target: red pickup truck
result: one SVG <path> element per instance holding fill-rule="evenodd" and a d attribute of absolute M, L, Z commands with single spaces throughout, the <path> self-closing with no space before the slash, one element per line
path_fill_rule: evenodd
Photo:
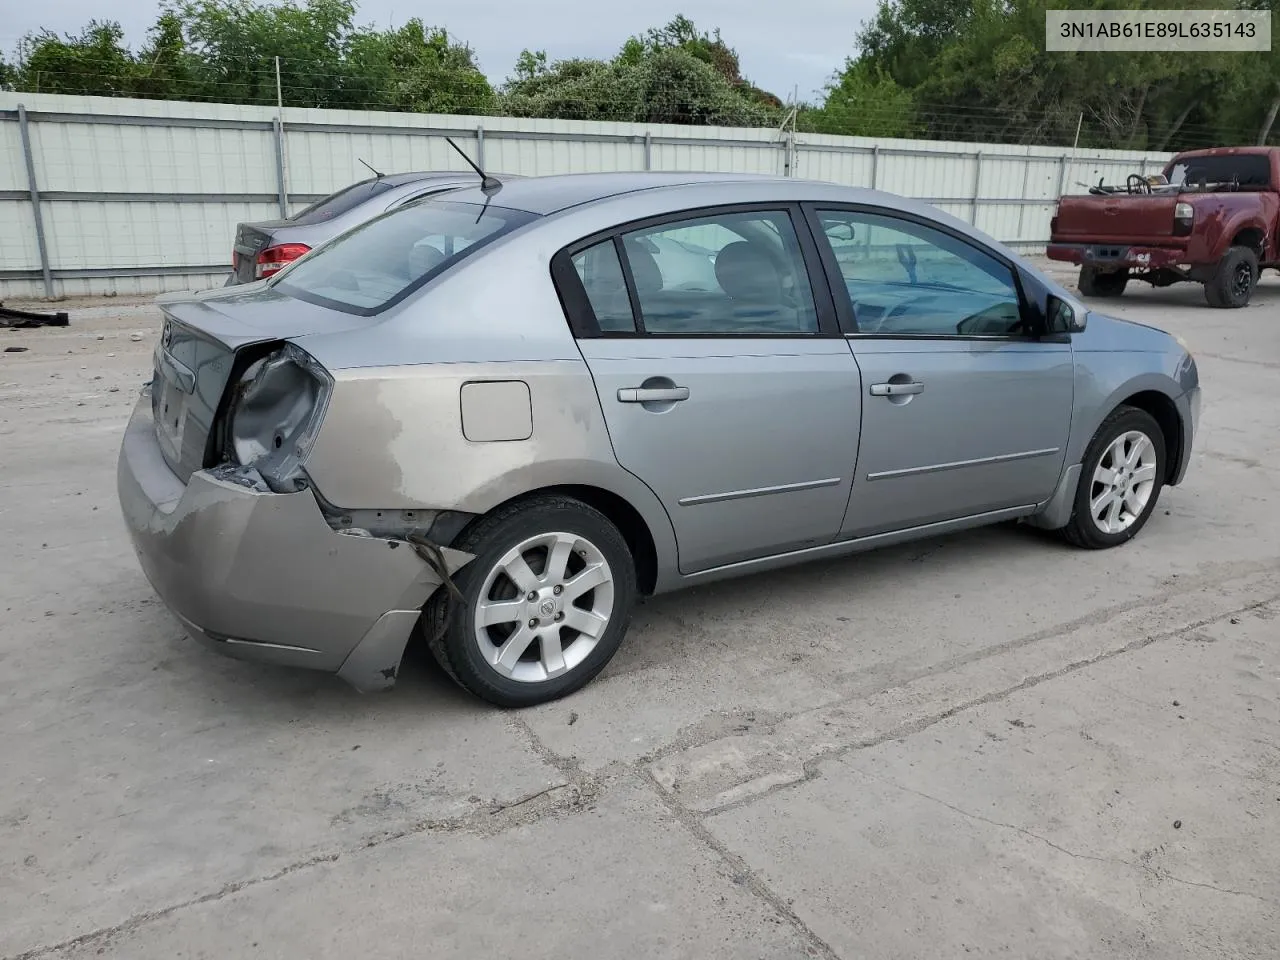
<path fill-rule="evenodd" d="M 1086 195 L 1063 196 L 1052 219 L 1048 258 L 1080 265 L 1079 289 L 1085 296 L 1120 297 L 1130 279 L 1140 279 L 1158 287 L 1186 281 L 1203 283 L 1207 302 L 1213 307 L 1236 308 L 1248 304 L 1262 268 L 1280 268 L 1280 148 L 1240 147 L 1191 151 L 1176 155 L 1157 177 L 1130 175 L 1124 186 L 1104 187 L 1101 182 Z"/>

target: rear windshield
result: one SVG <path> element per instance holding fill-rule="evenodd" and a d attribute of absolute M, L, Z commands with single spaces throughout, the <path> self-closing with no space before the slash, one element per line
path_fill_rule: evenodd
<path fill-rule="evenodd" d="M 1270 157 L 1265 154 L 1237 154 L 1228 155 L 1189 157 L 1172 164 L 1169 175 L 1169 183 L 1179 186 L 1195 186 L 1202 182 L 1208 184 L 1230 184 L 1237 181 L 1241 187 L 1270 187 Z"/>
<path fill-rule="evenodd" d="M 405 206 L 360 225 L 298 260 L 278 274 L 272 286 L 291 296 L 350 313 L 369 316 L 393 306 L 431 279 L 490 242 L 537 218 L 534 214 L 500 207 L 428 199 Z"/>
<path fill-rule="evenodd" d="M 383 180 L 371 178 L 347 187 L 311 205 L 289 218 L 290 222 L 301 225 L 311 225 L 326 222 L 346 213 L 374 197 L 390 189 L 393 185 Z"/>

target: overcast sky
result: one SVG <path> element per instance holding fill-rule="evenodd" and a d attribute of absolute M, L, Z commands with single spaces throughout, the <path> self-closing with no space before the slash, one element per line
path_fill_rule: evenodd
<path fill-rule="evenodd" d="M 719 26 L 727 43 L 738 51 L 745 77 L 786 99 L 796 86 L 802 99 L 811 98 L 853 50 L 855 33 L 874 10 L 875 0 L 792 0 L 755 5 L 738 0 L 663 0 L 627 5 L 606 0 L 493 0 L 477 3 L 422 4 L 406 0 L 359 0 L 358 21 L 397 26 L 413 16 L 445 27 L 475 48 L 482 69 L 496 83 L 505 78 L 522 48 L 545 49 L 552 60 L 571 56 L 608 57 L 615 53 L 626 37 L 663 24 L 682 12 L 704 30 Z M 99 0 L 53 0 L 47 3 L 0 0 L 0 46 L 10 58 L 21 35 L 44 26 L 59 32 L 77 32 L 91 18 L 108 16 L 122 23 L 130 46 L 139 46 L 158 11 L 157 0 L 116 0 L 110 7 Z"/>

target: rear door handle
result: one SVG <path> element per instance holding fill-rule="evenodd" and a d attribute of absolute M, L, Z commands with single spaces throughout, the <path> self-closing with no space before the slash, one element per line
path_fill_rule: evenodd
<path fill-rule="evenodd" d="M 624 403 L 678 402 L 688 399 L 690 395 L 689 388 L 677 386 L 664 388 L 619 388 L 617 395 L 618 401 Z"/>
<path fill-rule="evenodd" d="M 888 397 L 921 394 L 925 388 L 923 383 L 914 381 L 905 383 L 893 383 L 893 382 L 874 384 L 870 385 L 870 395 L 880 397 Z"/>

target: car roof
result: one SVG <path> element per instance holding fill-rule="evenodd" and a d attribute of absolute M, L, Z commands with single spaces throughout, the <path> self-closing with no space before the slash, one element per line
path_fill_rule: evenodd
<path fill-rule="evenodd" d="M 685 186 L 703 183 L 764 182 L 795 182 L 777 176 L 694 172 L 618 172 L 612 173 L 568 174 L 525 178 L 503 183 L 502 190 L 488 197 L 477 187 L 461 189 L 450 194 L 450 202 L 490 203 L 494 205 L 541 215 L 549 215 L 573 207 L 629 193 L 663 187 Z"/>
<path fill-rule="evenodd" d="M 455 170 L 451 171 L 421 171 L 386 174 L 381 177 L 369 177 L 359 183 L 371 183 L 378 180 L 390 186 L 399 186 L 429 180 L 456 180 L 465 181 L 477 179 L 473 171 L 465 170 Z M 498 176 L 519 179 L 519 175 L 509 174 L 494 174 Z"/>
<path fill-rule="evenodd" d="M 1221 147 L 1205 148 L 1180 152 L 1173 157 L 1174 161 L 1190 158 L 1218 156 L 1255 155 L 1269 155 L 1277 152 L 1280 148 L 1264 146 L 1237 146 L 1235 147 Z"/>

